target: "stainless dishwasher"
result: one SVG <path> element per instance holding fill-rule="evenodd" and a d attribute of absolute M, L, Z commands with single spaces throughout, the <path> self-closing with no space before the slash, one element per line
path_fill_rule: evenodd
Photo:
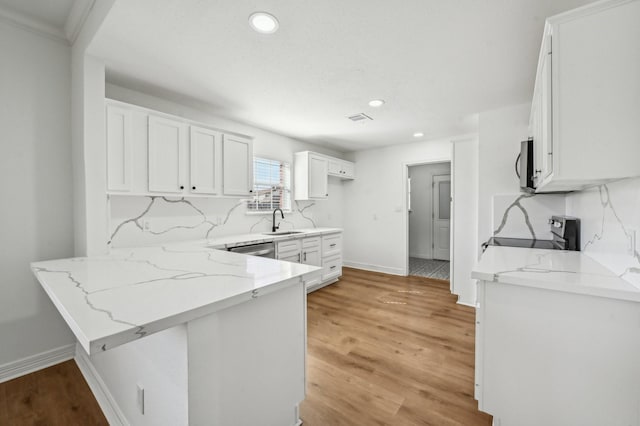
<path fill-rule="evenodd" d="M 275 258 L 275 242 L 269 242 L 265 243 L 242 245 L 227 248 L 228 251 L 249 255 L 271 258 Z"/>

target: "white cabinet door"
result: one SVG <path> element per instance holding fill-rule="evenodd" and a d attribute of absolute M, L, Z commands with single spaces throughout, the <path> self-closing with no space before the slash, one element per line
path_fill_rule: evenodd
<path fill-rule="evenodd" d="M 190 190 L 192 193 L 205 194 L 216 194 L 218 191 L 216 175 L 220 162 L 218 157 L 219 153 L 220 133 L 207 129 L 195 126 L 191 126 L 190 131 Z"/>
<path fill-rule="evenodd" d="M 354 163 L 346 161 L 342 161 L 342 177 L 351 179 L 355 178 L 355 167 Z"/>
<path fill-rule="evenodd" d="M 308 162 L 308 172 L 309 198 L 315 199 L 328 197 L 328 183 L 327 179 L 328 169 L 328 161 L 322 157 L 314 155 L 309 155 Z"/>
<path fill-rule="evenodd" d="M 225 134 L 223 137 L 223 191 L 224 195 L 234 195 L 247 196 L 253 192 L 253 165 L 252 140 L 247 138 Z"/>
<path fill-rule="evenodd" d="M 328 174 L 331 175 L 341 177 L 342 173 L 342 165 L 340 160 L 331 158 L 328 161 Z"/>
<path fill-rule="evenodd" d="M 342 275 L 342 259 L 340 255 L 332 257 L 323 258 L 323 262 L 322 267 L 323 267 L 321 280 L 324 282 L 334 280 L 338 278 Z"/>
<path fill-rule="evenodd" d="M 186 127 L 184 123 L 150 115 L 148 121 L 148 154 L 149 176 L 149 191 L 155 192 L 182 193 L 185 188 L 186 180 Z"/>
<path fill-rule="evenodd" d="M 131 191 L 132 185 L 132 118 L 130 110 L 109 105 L 106 109 L 106 132 L 107 154 L 107 167 L 108 171 L 107 182 L 107 191 Z"/>
<path fill-rule="evenodd" d="M 300 263 L 316 266 L 322 266 L 321 252 L 320 245 L 311 247 L 303 248 L 302 255 L 302 262 Z"/>
<path fill-rule="evenodd" d="M 540 134 L 541 150 L 540 154 L 542 179 L 547 178 L 553 171 L 553 151 L 552 128 L 552 82 L 551 78 L 552 60 L 552 39 L 550 34 L 545 38 L 544 51 L 547 53 L 542 56 L 541 72 L 540 103 Z"/>
<path fill-rule="evenodd" d="M 291 262 L 296 263 L 300 263 L 301 258 L 301 254 L 298 250 L 298 252 L 288 252 L 278 255 L 278 260 L 288 261 Z"/>

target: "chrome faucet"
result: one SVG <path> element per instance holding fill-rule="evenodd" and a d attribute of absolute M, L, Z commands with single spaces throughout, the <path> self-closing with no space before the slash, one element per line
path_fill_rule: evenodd
<path fill-rule="evenodd" d="M 273 219 L 272 228 L 272 232 L 276 232 L 276 231 L 279 227 L 280 226 L 276 226 L 275 220 L 276 212 L 279 211 L 280 211 L 283 220 L 284 218 L 284 214 L 282 210 L 283 209 L 278 208 L 273 211 Z"/>

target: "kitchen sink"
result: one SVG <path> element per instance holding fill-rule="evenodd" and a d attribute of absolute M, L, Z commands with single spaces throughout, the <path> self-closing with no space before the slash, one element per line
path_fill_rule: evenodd
<path fill-rule="evenodd" d="M 277 231 L 275 232 L 266 232 L 262 234 L 265 235 L 276 235 L 274 236 L 282 235 L 286 235 L 299 234 L 304 232 L 302 231 Z"/>

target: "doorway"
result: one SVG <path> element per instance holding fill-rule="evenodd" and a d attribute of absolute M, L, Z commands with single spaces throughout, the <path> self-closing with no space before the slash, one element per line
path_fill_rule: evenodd
<path fill-rule="evenodd" d="M 443 280 L 450 280 L 451 190 L 451 162 L 441 162 L 408 166 L 408 239 L 409 245 L 408 274 Z"/>

